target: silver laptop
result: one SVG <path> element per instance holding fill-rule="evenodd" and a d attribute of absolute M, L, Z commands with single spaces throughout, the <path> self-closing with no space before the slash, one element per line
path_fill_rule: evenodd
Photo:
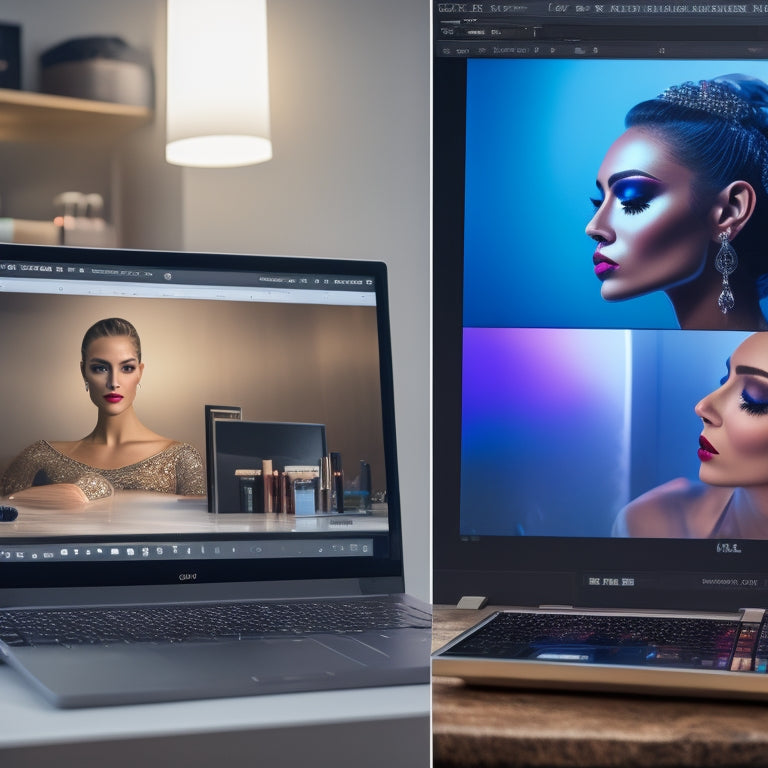
<path fill-rule="evenodd" d="M 0 249 L 0 345 L 6 369 L 2 377 L 0 469 L 0 655 L 56 706 L 67 707 L 421 683 L 429 682 L 430 610 L 404 593 L 401 516 L 396 457 L 386 275 L 384 264 L 366 262 L 2 245 Z M 248 441 L 256 423 L 276 427 L 274 451 L 262 431 L 258 446 Z M 226 442 L 205 441 L 221 422 Z M 113 319 L 130 322 L 139 342 Z M 208 505 L 210 489 L 226 504 Z"/>
<path fill-rule="evenodd" d="M 690 7 L 573 5 L 477 6 L 469 17 L 464 6 L 435 2 L 434 7 L 434 350 L 434 594 L 436 603 L 454 605 L 468 596 L 513 609 L 490 617 L 433 655 L 433 672 L 484 684 L 768 698 L 766 647 L 768 640 L 768 508 L 753 503 L 765 493 L 768 439 L 764 417 L 768 343 L 751 333 L 768 328 L 763 255 L 766 223 L 765 138 L 753 127 L 763 118 L 745 100 L 768 83 L 766 48 L 754 43 L 766 21 L 750 7 L 692 15 Z M 728 238 L 682 243 L 687 235 L 702 234 L 697 184 L 718 164 L 739 157 L 722 143 L 732 136 L 749 137 L 748 165 L 758 201 L 731 246 L 739 255 L 738 290 L 716 268 L 716 253 L 729 254 Z M 660 156 L 692 175 L 673 191 L 669 166 L 659 167 Z M 729 398 L 728 436 L 719 437 L 721 398 Z M 745 124 L 722 112 L 726 104 L 756 119 Z M 719 137 L 701 140 L 701 124 L 722 128 Z M 700 284 L 712 278 L 712 295 L 706 298 Z"/>

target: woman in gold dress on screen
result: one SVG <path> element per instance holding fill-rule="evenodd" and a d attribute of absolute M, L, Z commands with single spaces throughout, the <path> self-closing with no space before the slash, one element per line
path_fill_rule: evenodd
<path fill-rule="evenodd" d="M 98 412 L 96 426 L 87 436 L 75 441 L 37 441 L 15 458 L 0 480 L 0 496 L 32 504 L 56 506 L 75 506 L 110 496 L 117 490 L 133 490 L 201 496 L 206 492 L 205 471 L 200 453 L 192 446 L 157 434 L 142 424 L 133 407 L 144 369 L 138 332 L 131 323 L 118 317 L 98 321 L 87 330 L 82 342 L 80 367 L 86 391 Z"/>

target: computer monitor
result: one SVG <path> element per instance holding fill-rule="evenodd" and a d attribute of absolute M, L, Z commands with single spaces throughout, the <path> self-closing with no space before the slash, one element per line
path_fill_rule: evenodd
<path fill-rule="evenodd" d="M 712 392 L 731 392 L 736 416 L 746 415 L 756 430 L 766 396 L 754 357 L 766 322 L 758 245 L 768 224 L 765 101 L 768 72 L 765 15 L 758 6 L 555 5 L 537 2 L 521 5 L 434 3 L 434 319 L 434 600 L 451 604 L 464 595 L 486 595 L 493 603 L 548 603 L 607 606 L 732 608 L 760 601 L 768 585 L 764 565 L 768 550 L 768 525 L 746 523 L 754 493 L 733 488 L 761 478 L 721 473 L 727 446 L 713 437 Z M 660 103 L 720 122 L 722 138 L 696 144 L 682 123 L 648 116 Z M 718 181 L 702 171 L 726 166 L 739 152 L 751 158 L 749 175 Z M 712 213 L 717 193 L 745 191 L 749 200 L 735 219 L 727 206 Z M 740 136 L 741 150 L 721 148 L 729 134 Z"/>

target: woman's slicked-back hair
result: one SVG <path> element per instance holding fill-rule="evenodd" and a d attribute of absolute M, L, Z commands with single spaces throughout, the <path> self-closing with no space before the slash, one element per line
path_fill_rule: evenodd
<path fill-rule="evenodd" d="M 768 262 L 765 257 L 768 237 L 768 85 L 759 79 L 736 74 L 716 78 L 712 80 L 673 86 L 657 98 L 642 102 L 631 108 L 625 119 L 626 126 L 646 130 L 664 142 L 675 159 L 694 173 L 697 180 L 694 184 L 694 199 L 707 204 L 718 192 L 736 180 L 747 181 L 756 192 L 756 210 L 739 235 L 739 253 L 752 254 L 748 268 L 759 273 L 768 271 Z"/>
<path fill-rule="evenodd" d="M 94 323 L 86 332 L 83 338 L 81 348 L 81 359 L 85 361 L 88 346 L 94 341 L 100 338 L 115 336 L 126 336 L 130 338 L 135 346 L 137 359 L 141 363 L 141 344 L 139 336 L 133 324 L 126 320 L 121 318 L 107 318 Z"/>
<path fill-rule="evenodd" d="M 763 153 L 755 150 L 757 128 L 746 129 L 704 112 L 654 98 L 636 105 L 628 112 L 625 122 L 627 127 L 642 127 L 661 134 L 678 160 L 698 175 L 706 191 L 717 192 L 736 179 L 748 181 L 758 194 L 765 195 L 762 178 L 762 163 Z"/>

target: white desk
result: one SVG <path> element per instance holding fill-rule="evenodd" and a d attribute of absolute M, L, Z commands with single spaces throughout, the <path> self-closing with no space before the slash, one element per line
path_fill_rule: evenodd
<path fill-rule="evenodd" d="M 233 766 L 331 768 L 428 768 L 430 758 L 429 685 L 249 697 L 161 704 L 65 710 L 54 709 L 12 669 L 0 663 L 0 767 L 69 768 L 116 768 L 159 765 L 170 768 L 229 768 Z M 116 534 L 267 532 L 370 532 L 387 530 L 387 513 L 304 518 L 286 515 L 208 515 L 205 500 L 131 491 L 77 510 L 49 510 L 17 505 L 20 515 L 13 523 L 3 523 L 0 534 L 8 538 L 43 535 L 76 536 Z"/>
<path fill-rule="evenodd" d="M 4 501 L 18 508 L 18 516 L 15 521 L 0 523 L 0 537 L 40 536 L 68 536 L 136 534 L 238 533 L 329 532 L 369 532 L 386 531 L 388 527 L 386 505 L 379 505 L 370 514 L 346 513 L 340 514 L 300 516 L 284 514 L 209 514 L 205 497 L 181 497 L 169 494 L 123 491 L 111 497 L 70 509 L 41 508 L 13 501 Z"/>
<path fill-rule="evenodd" d="M 255 766 L 262 768 L 300 766 L 310 768 L 428 768 L 430 759 L 429 685 L 264 696 L 131 706 L 59 710 L 47 704 L 14 670 L 0 664 L 0 764 L 5 768 L 71 768 L 117 768 L 155 765 L 176 768 Z"/>

